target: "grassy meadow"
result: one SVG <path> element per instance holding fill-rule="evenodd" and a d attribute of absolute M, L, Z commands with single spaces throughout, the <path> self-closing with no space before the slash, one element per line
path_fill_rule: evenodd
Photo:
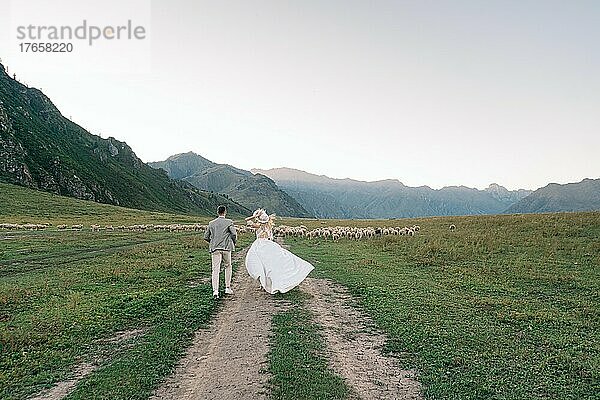
<path fill-rule="evenodd" d="M 197 329 L 207 324 L 218 308 L 211 295 L 209 254 L 201 232 L 90 232 L 89 224 L 191 223 L 208 221 L 192 217 L 141 211 L 71 199 L 0 183 L 0 223 L 50 223 L 54 225 L 43 231 L 0 231 L 0 399 L 23 399 L 72 376 L 72 371 L 81 365 L 96 364 L 100 367 L 81 381 L 68 399 L 146 399 L 164 377 L 169 374 Z M 56 231 L 55 226 L 62 223 L 86 225 L 84 231 Z M 124 340 L 114 340 L 123 332 L 133 333 Z M 251 242 L 248 236 L 241 239 L 241 248 Z"/>
<path fill-rule="evenodd" d="M 390 226 L 420 224 L 421 230 L 416 237 L 395 236 L 359 241 L 341 240 L 337 242 L 288 240 L 292 251 L 315 264 L 315 276 L 332 279 L 346 286 L 389 338 L 386 351 L 401 359 L 404 366 L 417 369 L 426 399 L 600 399 L 600 213 L 564 214 L 438 218 L 378 222 Z M 448 230 L 449 223 L 457 224 L 455 233 Z"/>
<path fill-rule="evenodd" d="M 417 369 L 426 399 L 600 399 L 600 213 L 565 214 L 452 217 L 374 221 L 339 221 L 284 219 L 279 223 L 313 228 L 339 225 L 362 226 L 401 226 L 419 224 L 422 230 L 414 237 L 392 236 L 359 241 L 286 239 L 292 251 L 316 265 L 311 276 L 330 279 L 347 286 L 361 308 L 372 316 L 379 329 L 389 336 L 385 351 L 398 358 L 404 367 Z M 141 211 L 80 201 L 0 183 L 0 223 L 50 223 L 54 225 L 43 231 L 0 231 L 0 399 L 24 399 L 69 377 L 78 365 L 94 364 L 100 366 L 79 383 L 68 399 L 145 399 L 173 369 L 197 329 L 206 325 L 220 308 L 211 298 L 209 256 L 201 234 L 194 232 L 90 232 L 89 224 L 206 223 L 204 218 Z M 341 399 L 353 396 L 346 383 L 329 368 L 320 328 L 307 307 L 304 293 L 296 290 L 276 299 L 288 304 L 273 316 L 273 329 L 269 352 L 270 396 L 275 399 Z M 84 231 L 57 231 L 56 224 L 85 224 Z M 241 238 L 241 249 L 251 243 L 251 234 Z M 123 340 L 113 340 L 122 332 L 137 332 Z M 447 228 L 452 223 L 458 227 L 454 233 Z"/>

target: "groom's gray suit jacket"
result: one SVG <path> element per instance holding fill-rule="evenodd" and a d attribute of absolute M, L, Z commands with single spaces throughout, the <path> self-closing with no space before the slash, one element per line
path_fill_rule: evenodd
<path fill-rule="evenodd" d="M 210 222 L 204 236 L 204 239 L 209 242 L 209 250 L 211 253 L 217 250 L 233 251 L 235 248 L 235 244 L 237 240 L 237 233 L 233 221 L 224 217 L 218 217 Z"/>

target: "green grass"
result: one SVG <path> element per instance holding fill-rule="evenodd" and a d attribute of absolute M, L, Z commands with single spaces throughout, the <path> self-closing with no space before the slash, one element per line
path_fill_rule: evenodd
<path fill-rule="evenodd" d="M 27 262 L 22 263 L 22 270 L 3 274 L 0 280 L 0 346 L 2 350 L 0 358 L 0 398 L 22 398 L 65 377 L 74 365 L 93 356 L 90 352 L 98 339 L 109 337 L 118 331 L 143 327 L 149 330 L 140 346 L 162 346 L 165 350 L 143 359 L 135 369 L 141 379 L 146 379 L 150 387 L 157 377 L 146 372 L 158 366 L 159 374 L 170 367 L 194 330 L 209 319 L 214 311 L 214 305 L 210 297 L 210 289 L 206 284 L 190 288 L 186 282 L 208 276 L 208 256 L 204 245 L 198 236 L 170 237 L 163 242 L 137 246 L 120 252 L 66 261 L 57 257 L 30 271 Z M 93 393 L 96 398 L 143 398 L 139 385 L 124 378 L 121 385 L 108 384 L 104 389 Z M 60 244 L 49 241 L 45 249 L 46 254 L 62 251 Z M 171 337 L 165 330 L 166 326 L 180 326 L 178 338 Z M 128 395 L 121 396 L 113 391 L 125 391 Z M 130 352 L 138 351 L 137 344 Z"/>
<path fill-rule="evenodd" d="M 290 304 L 288 309 L 274 315 L 272 320 L 273 326 L 273 334 L 269 356 L 269 370 L 271 377 L 269 382 L 271 398 L 279 400 L 292 399 L 296 400 L 311 399 L 346 399 L 350 392 L 343 380 L 332 371 L 324 354 L 325 345 L 318 325 L 313 321 L 311 313 L 307 310 L 304 301 L 305 294 L 295 290 L 279 297 Z"/>
<path fill-rule="evenodd" d="M 13 185 L 0 183 L 0 222 L 9 223 L 50 223 L 54 225 L 65 224 L 92 224 L 109 225 L 153 223 L 153 224 L 206 222 L 211 218 L 194 216 L 144 211 L 70 198 Z"/>
<path fill-rule="evenodd" d="M 217 309 L 211 295 L 209 254 L 201 233 L 56 231 L 52 229 L 44 231 L 0 231 L 0 399 L 23 399 L 68 377 L 76 366 L 85 362 L 99 362 L 99 368 L 82 381 L 68 398 L 97 399 L 145 399 L 172 369 L 197 329 L 208 322 Z M 8 185 L 0 185 L 0 222 L 96 223 L 107 224 L 199 222 L 193 217 L 140 211 L 76 200 Z M 142 328 L 145 334 L 119 345 L 106 340 L 117 332 Z M 241 249 L 251 241 L 248 236 L 241 239 Z"/>
<path fill-rule="evenodd" d="M 2 240 L 2 250 L 0 254 L 0 271 L 7 273 L 13 271 L 22 271 L 44 267 L 50 262 L 58 260 L 63 263 L 93 257 L 102 253 L 109 253 L 123 250 L 127 248 L 146 243 L 152 243 L 168 240 L 175 235 L 162 232 L 113 232 L 107 234 L 88 231 L 68 231 L 60 232 L 54 231 L 34 232 L 22 231 L 0 233 Z"/>
<path fill-rule="evenodd" d="M 80 255 L 65 259 L 61 255 L 64 250 L 62 242 L 49 240 L 37 244 L 41 254 L 45 252 L 49 257 L 44 263 L 31 268 L 31 261 L 24 261 L 0 276 L 0 399 L 21 399 L 67 377 L 74 365 L 87 360 L 93 360 L 106 353 L 100 368 L 82 381 L 70 398 L 95 399 L 144 399 L 171 370 L 197 329 L 207 323 L 216 310 L 209 283 L 210 263 L 206 245 L 200 234 L 163 234 L 159 241 L 130 246 L 131 240 L 122 239 L 128 246 L 119 251 L 110 251 L 87 257 L 84 250 Z M 114 344 L 100 344 L 99 340 L 109 338 L 119 331 L 142 328 L 147 332 L 125 350 Z M 111 238 L 111 232 L 79 236 L 85 243 L 85 238 L 108 250 L 119 244 L 119 237 Z M 242 238 L 242 246 L 247 245 L 249 238 Z M 55 231 L 54 236 L 66 234 Z"/>
<path fill-rule="evenodd" d="M 598 399 L 600 372 L 600 212 L 542 215 L 461 217 L 382 221 L 337 221 L 287 220 L 283 222 L 317 227 L 326 225 L 397 226 L 420 224 L 421 232 L 415 237 L 388 237 L 362 242 L 342 240 L 336 243 L 288 239 L 293 251 L 315 263 L 313 275 L 332 278 L 346 286 L 389 338 L 387 348 L 406 367 L 418 369 L 427 399 Z M 39 232 L 0 232 L 0 399 L 22 399 L 68 377 L 74 366 L 86 361 L 98 360 L 101 366 L 81 382 L 69 398 L 145 399 L 172 369 L 197 329 L 206 324 L 218 309 L 211 300 L 209 256 L 201 234 L 157 232 L 60 232 L 53 229 Z M 350 391 L 327 365 L 322 336 L 299 292 L 282 296 L 292 306 L 273 317 L 273 337 L 269 354 L 272 398 L 345 398 Z M 0 184 L 0 222 L 33 222 L 103 224 L 202 222 L 193 217 L 140 211 L 76 200 Z M 119 331 L 142 328 L 145 334 L 122 345 L 105 341 Z M 242 239 L 242 248 L 252 240 L 250 234 Z M 457 224 L 457 232 L 447 230 L 450 223 Z"/>
<path fill-rule="evenodd" d="M 289 240 L 295 253 L 314 262 L 317 276 L 333 278 L 346 286 L 389 338 L 387 349 L 400 357 L 404 366 L 418 369 L 427 399 L 599 399 L 600 392 L 600 213 L 578 213 L 517 216 L 490 216 L 412 220 L 405 223 L 420 223 L 421 231 L 417 237 L 389 237 L 359 242 L 343 240 L 337 243 L 300 240 Z M 450 223 L 457 223 L 457 231 L 452 233 L 447 229 Z"/>

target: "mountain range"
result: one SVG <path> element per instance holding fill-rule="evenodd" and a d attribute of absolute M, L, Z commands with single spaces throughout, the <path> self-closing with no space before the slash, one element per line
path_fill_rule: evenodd
<path fill-rule="evenodd" d="M 76 198 L 139 209 L 205 215 L 214 214 L 218 204 L 228 204 L 232 213 L 246 214 L 250 211 L 238 203 L 215 193 L 199 190 L 187 182 L 170 179 L 164 171 L 157 170 L 142 162 L 127 144 L 114 138 L 105 139 L 92 134 L 63 116 L 50 100 L 40 90 L 23 85 L 7 75 L 4 66 L 0 64 L 0 181 L 19 185 Z"/>
<path fill-rule="evenodd" d="M 600 179 L 585 179 L 580 182 L 575 183 L 561 184 L 552 183 L 535 191 L 526 197 L 515 203 L 506 210 L 507 213 L 532 213 L 565 212 L 592 211 L 600 210 Z"/>
<path fill-rule="evenodd" d="M 510 191 L 494 183 L 486 191 L 460 186 L 451 186 L 436 190 L 426 186 L 416 187 L 409 187 L 397 180 L 387 180 L 368 182 L 346 179 L 336 179 L 288 168 L 278 168 L 267 170 L 255 169 L 251 171 L 268 176 L 276 182 L 278 186 L 287 192 L 315 216 L 323 218 L 391 218 L 427 216 L 493 214 L 500 213 L 531 192 L 526 190 Z"/>
<path fill-rule="evenodd" d="M 148 163 L 152 167 L 164 170 L 173 179 L 182 180 L 191 184 L 200 190 L 222 193 L 235 200 L 244 206 L 253 210 L 261 207 L 280 216 L 311 217 L 312 215 L 287 193 L 283 191 L 269 178 L 261 174 L 257 174 L 225 164 L 218 164 L 192 152 L 172 156 L 164 161 Z"/>
<path fill-rule="evenodd" d="M 431 216 L 600 210 L 600 179 L 585 179 L 581 182 L 562 185 L 553 183 L 535 191 L 525 190 L 510 191 L 496 183 L 483 190 L 454 185 L 434 190 L 427 186 L 411 187 L 393 179 L 370 182 L 347 179 L 336 179 L 288 168 L 243 170 L 227 164 L 218 164 L 192 152 L 175 155 L 161 162 L 144 163 L 127 144 L 112 137 L 105 139 L 92 134 L 63 116 L 50 100 L 40 90 L 27 87 L 7 75 L 4 66 L 0 63 L 0 181 L 81 199 L 139 209 L 200 215 L 213 215 L 218 204 L 227 204 L 232 215 L 246 215 L 256 208 L 263 207 L 282 216 L 330 218 L 391 218 Z"/>

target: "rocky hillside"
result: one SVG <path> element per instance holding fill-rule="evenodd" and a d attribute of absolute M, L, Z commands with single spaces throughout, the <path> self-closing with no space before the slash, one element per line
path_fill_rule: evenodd
<path fill-rule="evenodd" d="M 502 212 L 516 201 L 527 195 L 529 191 L 510 191 L 498 185 L 491 185 L 487 190 L 479 190 L 462 186 L 447 187 L 437 190 L 425 186 L 419 187 L 409 187 L 396 180 L 387 180 L 372 182 L 366 182 L 349 179 L 335 179 L 286 168 L 267 170 L 253 170 L 253 172 L 263 174 L 274 180 L 278 186 L 287 192 L 309 211 L 322 218 L 387 218 L 456 215 L 494 214 Z"/>
<path fill-rule="evenodd" d="M 170 179 L 166 173 L 152 168 L 141 161 L 127 144 L 112 138 L 104 139 L 91 134 L 65 117 L 41 91 L 24 86 L 7 75 L 0 63 L 0 180 L 6 182 L 76 198 L 141 209 L 194 214 L 212 214 L 219 203 L 228 203 L 234 213 L 244 214 L 248 212 L 244 207 L 217 194 L 201 191 L 189 184 Z"/>
<path fill-rule="evenodd" d="M 507 213 L 527 213 L 560 212 L 593 211 L 600 210 L 600 179 L 585 179 L 577 183 L 560 184 L 552 183 L 535 191 L 515 204 L 508 208 Z"/>
<path fill-rule="evenodd" d="M 282 216 L 305 217 L 312 216 L 293 198 L 279 188 L 274 181 L 263 175 L 244 170 L 225 164 L 217 164 L 192 152 L 172 156 L 164 161 L 149 163 L 152 167 L 166 171 L 171 178 L 184 180 L 199 189 L 223 193 L 248 208 L 253 209 L 261 207 Z"/>

